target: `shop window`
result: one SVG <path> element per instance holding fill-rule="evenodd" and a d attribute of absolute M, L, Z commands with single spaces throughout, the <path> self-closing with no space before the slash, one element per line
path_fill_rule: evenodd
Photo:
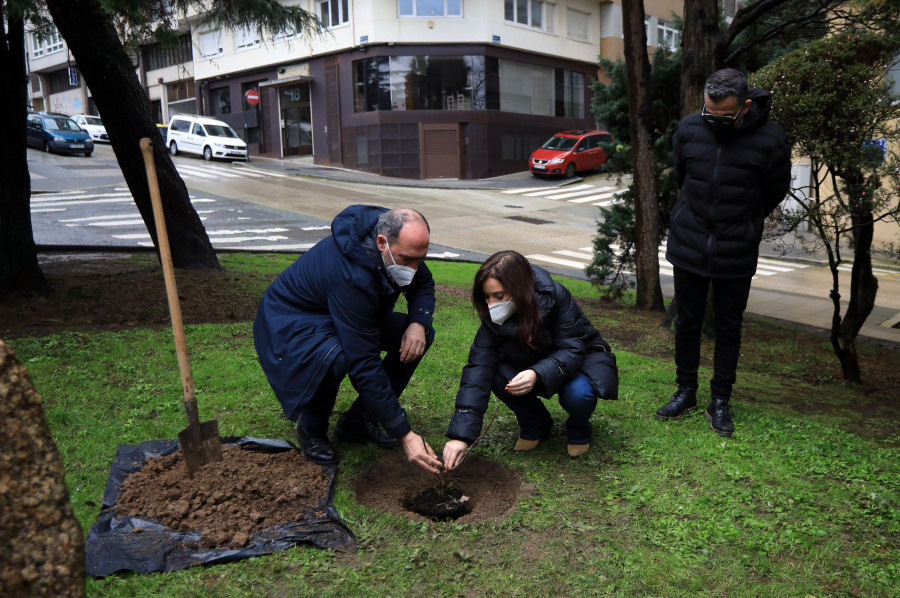
<path fill-rule="evenodd" d="M 213 116 L 219 116 L 225 115 L 231 113 L 231 108 L 230 87 L 220 87 L 222 88 L 211 89 L 209 93 L 210 95 L 210 106 Z"/>

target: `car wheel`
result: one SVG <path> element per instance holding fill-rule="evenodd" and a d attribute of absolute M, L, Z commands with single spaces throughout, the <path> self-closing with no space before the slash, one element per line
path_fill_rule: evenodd
<path fill-rule="evenodd" d="M 170 154 L 174 156 L 178 155 L 178 150 L 176 141 L 172 141 L 169 146 L 169 150 Z"/>
<path fill-rule="evenodd" d="M 87 151 L 89 152 L 84 152 L 84 156 L 88 158 L 91 157 L 92 153 L 93 152 Z"/>
<path fill-rule="evenodd" d="M 45 141 L 43 147 L 44 151 L 47 153 L 52 153 L 52 151 L 50 145 L 48 141 Z"/>
<path fill-rule="evenodd" d="M 209 161 L 211 161 L 213 156 L 211 148 L 209 146 L 205 146 L 203 152 L 203 156 L 204 160 Z"/>
<path fill-rule="evenodd" d="M 564 174 L 565 178 L 571 178 L 575 176 L 576 172 L 576 167 L 574 163 L 574 162 L 567 164 Z"/>

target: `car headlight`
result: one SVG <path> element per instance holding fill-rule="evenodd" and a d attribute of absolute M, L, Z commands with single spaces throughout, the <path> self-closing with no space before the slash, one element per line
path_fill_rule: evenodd
<path fill-rule="evenodd" d="M 566 160 L 563 158 L 555 158 L 551 160 L 550 159 L 549 164 L 559 164 L 564 162 Z"/>
<path fill-rule="evenodd" d="M 62 142 L 67 140 L 65 138 L 57 137 L 53 137 L 53 141 L 58 142 Z"/>

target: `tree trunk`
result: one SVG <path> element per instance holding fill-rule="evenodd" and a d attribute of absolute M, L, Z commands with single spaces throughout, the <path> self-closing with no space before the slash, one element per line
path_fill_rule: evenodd
<path fill-rule="evenodd" d="M 79 598 L 85 595 L 84 539 L 80 523 L 76 519 L 64 478 L 63 463 L 50 432 L 42 405 L 42 398 L 33 386 L 29 373 L 9 346 L 0 341 L 0 469 L 3 473 L 3 492 L 0 513 L 0 582 L 4 596 L 50 596 L 64 598 Z"/>
<path fill-rule="evenodd" d="M 0 144 L 0 162 L 3 166 L 3 175 L 0 187 L 0 294 L 15 290 L 23 290 L 43 292 L 50 291 L 49 286 L 39 266 L 33 235 L 30 207 L 30 180 L 27 161 L 26 126 L 28 81 L 25 68 L 24 23 L 22 19 L 13 17 L 6 11 L 7 22 L 0 18 L 0 87 L 4 90 L 0 95 L 1 130 L 4 142 Z"/>
<path fill-rule="evenodd" d="M 854 260 L 851 273 L 850 300 L 843 318 L 833 319 L 831 339 L 836 354 L 840 361 L 845 384 L 861 384 L 862 380 L 855 341 L 861 328 L 874 306 L 878 283 L 872 272 L 871 250 L 874 228 L 872 212 L 858 212 L 851 215 L 851 220 L 853 227 L 853 246 Z"/>
<path fill-rule="evenodd" d="M 703 99 L 703 90 L 706 79 L 716 70 L 716 43 L 720 34 L 718 0 L 685 0 L 683 12 L 681 90 L 681 113 L 683 117 L 700 110 Z"/>
<path fill-rule="evenodd" d="M 636 286 L 636 307 L 660 311 L 664 310 L 664 306 L 659 275 L 658 247 L 659 243 L 659 212 L 655 184 L 652 132 L 654 125 L 651 91 L 650 66 L 646 46 L 646 28 L 644 24 L 644 0 L 623 0 L 622 7 L 623 17 L 624 47 L 628 85 L 630 131 L 632 140 L 633 173 L 635 202 L 636 249 L 635 256 Z"/>
<path fill-rule="evenodd" d="M 96 103 L 120 167 L 134 199 L 154 243 L 158 246 L 145 168 L 139 143 L 141 138 L 150 138 L 153 142 L 155 162 L 174 266 L 184 268 L 219 268 L 218 260 L 199 217 L 190 202 L 187 189 L 176 170 L 152 116 L 148 98 L 137 77 L 135 69 L 121 43 L 108 15 L 97 0 L 47 0 L 46 4 L 53 20 L 72 53 Z"/>

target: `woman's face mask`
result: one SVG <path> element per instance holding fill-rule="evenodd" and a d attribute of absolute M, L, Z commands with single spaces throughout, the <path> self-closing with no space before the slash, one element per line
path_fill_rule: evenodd
<path fill-rule="evenodd" d="M 406 266 L 397 264 L 391 252 L 389 244 L 385 238 L 385 240 L 392 262 L 391 266 L 385 263 L 386 271 L 398 287 L 404 287 L 410 285 L 416 273 L 416 269 Z"/>
<path fill-rule="evenodd" d="M 492 321 L 500 326 L 502 324 L 507 320 L 516 312 L 516 303 L 511 299 L 506 301 L 499 301 L 489 305 L 489 313 Z"/>

